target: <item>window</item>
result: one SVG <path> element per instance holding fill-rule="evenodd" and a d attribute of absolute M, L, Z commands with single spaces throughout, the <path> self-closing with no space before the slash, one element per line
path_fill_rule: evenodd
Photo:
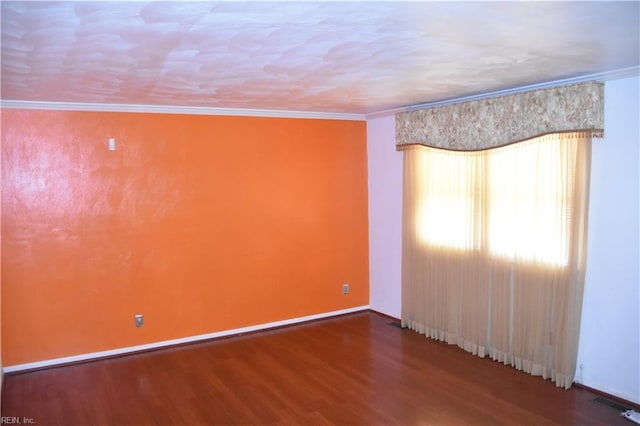
<path fill-rule="evenodd" d="M 505 147 L 476 152 L 457 152 L 421 147 L 415 154 L 418 199 L 416 215 L 416 232 L 422 242 L 429 246 L 462 251 L 486 249 L 492 257 L 540 263 L 556 266 L 566 266 L 568 259 L 569 218 L 572 203 L 568 196 L 568 168 L 575 167 L 569 159 L 575 157 L 566 154 L 569 143 L 564 136 L 557 134 L 534 139 Z"/>
<path fill-rule="evenodd" d="M 434 149 L 420 149 L 416 154 L 418 179 L 419 185 L 418 191 L 422 196 L 418 205 L 416 231 L 420 239 L 425 243 L 432 246 L 461 250 L 471 250 L 474 245 L 473 233 L 474 209 L 477 201 L 474 196 L 477 173 L 475 169 L 477 161 L 474 154 L 456 153 Z M 445 180 L 441 180 L 437 177 L 445 175 L 450 177 Z"/>

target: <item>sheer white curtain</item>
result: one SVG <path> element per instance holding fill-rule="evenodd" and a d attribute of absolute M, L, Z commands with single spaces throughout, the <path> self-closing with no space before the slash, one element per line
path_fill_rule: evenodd
<path fill-rule="evenodd" d="M 584 280 L 587 214 L 591 143 L 590 135 L 571 133 L 549 135 L 504 147 L 484 151 L 460 152 L 417 146 L 404 148 L 402 304 L 403 325 L 433 338 L 455 344 L 482 357 L 487 356 L 533 374 L 552 379 L 559 386 L 569 388 L 574 378 Z"/>

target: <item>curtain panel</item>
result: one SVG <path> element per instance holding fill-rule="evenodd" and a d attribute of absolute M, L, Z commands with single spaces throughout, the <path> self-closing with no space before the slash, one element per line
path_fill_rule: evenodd
<path fill-rule="evenodd" d="M 561 387 L 570 388 L 575 374 L 586 257 L 586 236 L 591 140 L 567 135 L 550 135 L 518 144 L 487 151 L 458 152 L 415 146 L 404 151 L 403 231 L 402 262 L 402 325 L 432 338 L 454 344 L 478 356 L 491 358 L 532 374 L 549 378 Z"/>
<path fill-rule="evenodd" d="M 531 91 L 403 112 L 396 115 L 396 148 L 401 149 L 408 145 L 416 144 L 454 150 L 476 150 L 496 147 L 551 133 L 573 132 L 580 131 L 592 137 L 602 137 L 604 126 L 604 84 L 597 82 L 581 83 Z"/>

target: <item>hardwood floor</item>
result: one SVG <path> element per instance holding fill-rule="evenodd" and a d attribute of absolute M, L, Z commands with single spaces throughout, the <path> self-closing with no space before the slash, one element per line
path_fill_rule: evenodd
<path fill-rule="evenodd" d="M 580 389 L 560 390 L 551 383 L 486 359 L 480 359 L 459 349 L 393 326 L 390 319 L 372 312 L 363 312 L 345 316 L 273 330 L 128 356 L 5 376 L 1 415 L 31 419 L 38 425 L 192 425 L 239 424 L 442 425 L 480 424 L 537 425 L 548 424 L 575 425 L 630 425 L 615 409 L 592 401 L 594 394 Z"/>

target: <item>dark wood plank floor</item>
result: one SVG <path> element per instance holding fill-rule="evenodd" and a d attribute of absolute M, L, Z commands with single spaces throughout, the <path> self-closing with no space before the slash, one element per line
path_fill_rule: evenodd
<path fill-rule="evenodd" d="M 33 419 L 37 425 L 196 425 L 232 424 L 449 425 L 474 424 L 541 425 L 545 424 L 578 425 L 629 425 L 615 409 L 592 401 L 595 395 L 582 389 L 560 390 L 549 381 L 533 377 L 492 361 L 475 357 L 455 347 L 427 339 L 413 332 L 392 326 L 388 318 L 369 311 L 279 329 L 134 355 L 6 376 L 2 399 L 2 415 Z"/>

